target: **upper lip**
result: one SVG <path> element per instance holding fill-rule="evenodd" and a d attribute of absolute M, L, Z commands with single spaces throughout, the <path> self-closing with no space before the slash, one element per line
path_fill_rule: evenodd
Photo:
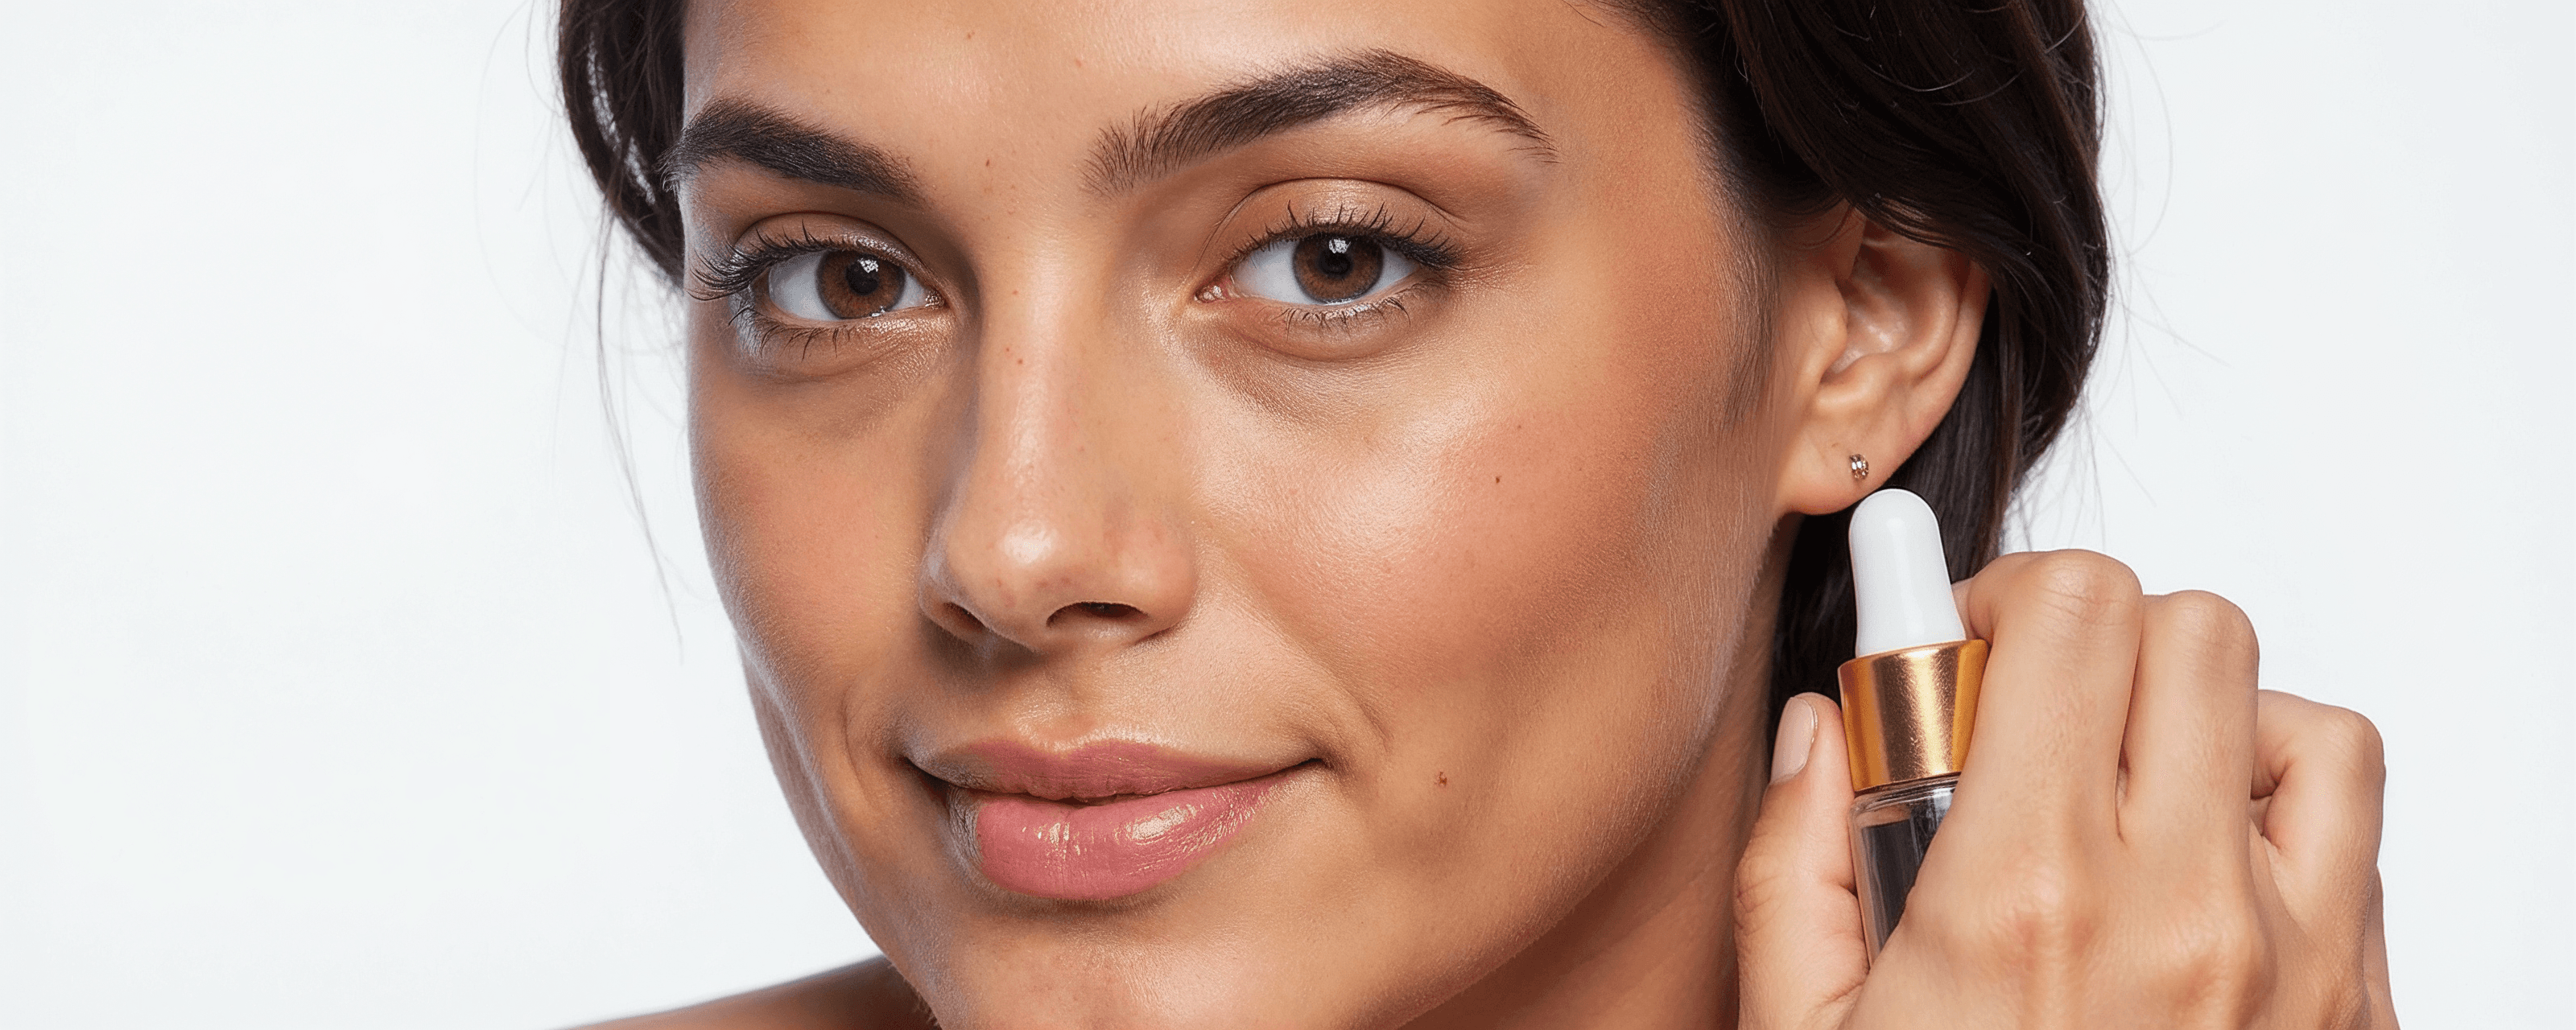
<path fill-rule="evenodd" d="M 1246 761 L 1186 754 L 1155 744 L 1121 740 L 1102 741 L 1060 750 L 1049 750 L 1015 740 L 988 740 L 943 750 L 914 760 L 915 765 L 935 778 L 966 789 L 998 793 L 1022 794 L 1049 800 L 1094 800 L 1133 795 L 1147 795 L 1240 782 L 1274 773 L 1299 763 Z"/>

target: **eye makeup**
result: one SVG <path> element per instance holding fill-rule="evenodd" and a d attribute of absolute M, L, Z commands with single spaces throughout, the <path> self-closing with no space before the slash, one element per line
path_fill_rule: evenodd
<path fill-rule="evenodd" d="M 1387 204 L 1356 204 L 1344 202 L 1327 211 L 1290 205 L 1285 217 L 1237 247 L 1226 264 L 1231 268 L 1262 247 L 1285 241 L 1325 234 L 1370 239 L 1426 268 L 1444 270 L 1456 267 L 1461 261 L 1460 250 L 1447 233 L 1435 227 L 1427 216 L 1401 216 Z"/>
<path fill-rule="evenodd" d="M 1441 287 L 1462 261 L 1459 248 L 1424 215 L 1401 216 L 1389 205 L 1344 202 L 1328 209 L 1290 205 L 1285 217 L 1234 248 L 1217 280 L 1197 292 L 1201 302 L 1243 301 L 1262 308 L 1289 331 L 1351 330 L 1402 312 L 1424 291 Z"/>
<path fill-rule="evenodd" d="M 690 272 L 692 297 L 703 302 L 722 303 L 747 358 L 803 361 L 820 351 L 828 355 L 855 332 L 893 328 L 872 322 L 890 315 L 945 306 L 945 299 L 899 249 L 856 232 L 819 231 L 801 218 L 792 227 L 756 227 L 744 239 L 697 264 Z"/>
<path fill-rule="evenodd" d="M 1290 180 L 1254 190 L 1213 226 L 1187 319 L 1301 366 L 1359 361 L 1386 354 L 1443 311 L 1456 288 L 1467 280 L 1479 251 L 1465 242 L 1451 215 L 1411 191 L 1384 183 L 1348 180 Z"/>
<path fill-rule="evenodd" d="M 1407 190 L 1377 182 L 1308 179 L 1277 182 L 1252 190 L 1215 222 L 1201 246 L 1222 260 L 1199 263 L 1199 285 L 1179 299 L 1207 305 L 1209 314 L 1243 339 L 1303 360 L 1335 361 L 1375 354 L 1392 337 L 1381 325 L 1437 300 L 1468 261 L 1445 211 Z M 774 215 L 748 228 L 739 240 L 691 264 L 690 295 L 722 306 L 743 359 L 791 375 L 830 374 L 851 364 L 846 355 L 878 352 L 947 322 L 894 317 L 945 308 L 950 302 L 907 249 L 866 226 L 825 213 Z M 1148 253 L 1113 253 L 1114 275 L 1153 275 L 1164 263 Z"/>

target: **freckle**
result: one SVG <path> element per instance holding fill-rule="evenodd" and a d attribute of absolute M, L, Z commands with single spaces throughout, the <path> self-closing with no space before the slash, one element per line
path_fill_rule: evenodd
<path fill-rule="evenodd" d="M 1437 785 L 1445 787 L 1449 784 L 1444 771 L 1437 774 L 1436 779 Z"/>
<path fill-rule="evenodd" d="M 1494 481 L 1497 485 L 1502 481 L 1502 477 L 1497 476 Z"/>

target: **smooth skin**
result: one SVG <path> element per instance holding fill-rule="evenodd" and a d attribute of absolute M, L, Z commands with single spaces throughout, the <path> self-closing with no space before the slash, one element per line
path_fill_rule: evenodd
<path fill-rule="evenodd" d="M 685 37 L 689 114 L 750 105 L 879 157 L 908 189 L 853 188 L 719 152 L 680 171 L 690 269 L 691 430 L 706 536 L 780 783 L 826 873 L 887 958 L 626 1027 L 1039 1027 L 2390 1026 L 2374 884 L 2379 782 L 2375 740 L 2358 717 L 2257 690 L 2244 617 L 2205 594 L 2153 600 L 2099 555 L 2014 556 L 1963 586 L 1963 610 L 1994 647 L 1974 759 L 1905 923 L 1874 972 L 1864 969 L 1841 820 L 1850 793 L 1829 701 L 1792 704 L 1772 784 L 1763 703 L 1771 622 L 1796 521 L 1858 501 L 1845 456 L 1896 469 L 1943 418 L 1973 358 L 1988 282 L 1972 263 L 1837 210 L 1776 230 L 1734 206 L 1711 168 L 1686 72 L 1657 41 L 1612 13 L 1559 0 L 1340 0 L 1226 4 L 716 1 L 692 4 Z M 991 739 L 1051 750 L 1116 739 L 1291 770 L 1246 830 L 1199 867 L 1131 898 L 1075 903 L 1010 894 L 983 876 L 925 761 Z M 1506 97 L 1534 133 L 1436 104 L 1385 99 L 1110 177 L 1103 148 L 1211 91 L 1374 53 L 1441 70 Z M 1239 258 L 1280 230 L 1336 218 L 1437 238 L 1447 263 L 1338 310 L 1257 293 Z M 918 280 L 920 302 L 841 322 L 794 318 L 756 289 L 721 297 L 700 273 L 781 237 L 872 253 Z"/>
<path fill-rule="evenodd" d="M 1830 698 L 1802 694 L 1785 711 L 1761 819 L 1739 869 L 1738 919 L 1744 976 L 1743 1027 L 1988 1026 L 2394 1027 L 2376 862 L 2384 771 L 2379 739 L 2366 718 L 2284 693 L 2254 690 L 2258 648 L 2250 625 L 2237 607 L 2205 591 L 2147 597 L 2125 566 L 2090 552 L 2007 555 L 1956 589 L 1966 625 L 1994 645 L 1976 730 L 1978 745 L 1904 915 L 1873 968 L 1857 935 L 1817 933 L 1818 928 L 1859 920 L 1843 815 L 1852 801 L 1840 716 Z"/>

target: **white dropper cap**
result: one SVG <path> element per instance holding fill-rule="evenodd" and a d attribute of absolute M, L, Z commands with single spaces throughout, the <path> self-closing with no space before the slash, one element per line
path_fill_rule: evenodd
<path fill-rule="evenodd" d="M 1851 516 L 1849 539 L 1856 595 L 1858 623 L 1855 655 L 1863 656 L 1964 640 L 1968 637 L 1955 607 L 1936 516 L 1920 497 L 1903 489 L 1882 489 L 1859 503 Z"/>

